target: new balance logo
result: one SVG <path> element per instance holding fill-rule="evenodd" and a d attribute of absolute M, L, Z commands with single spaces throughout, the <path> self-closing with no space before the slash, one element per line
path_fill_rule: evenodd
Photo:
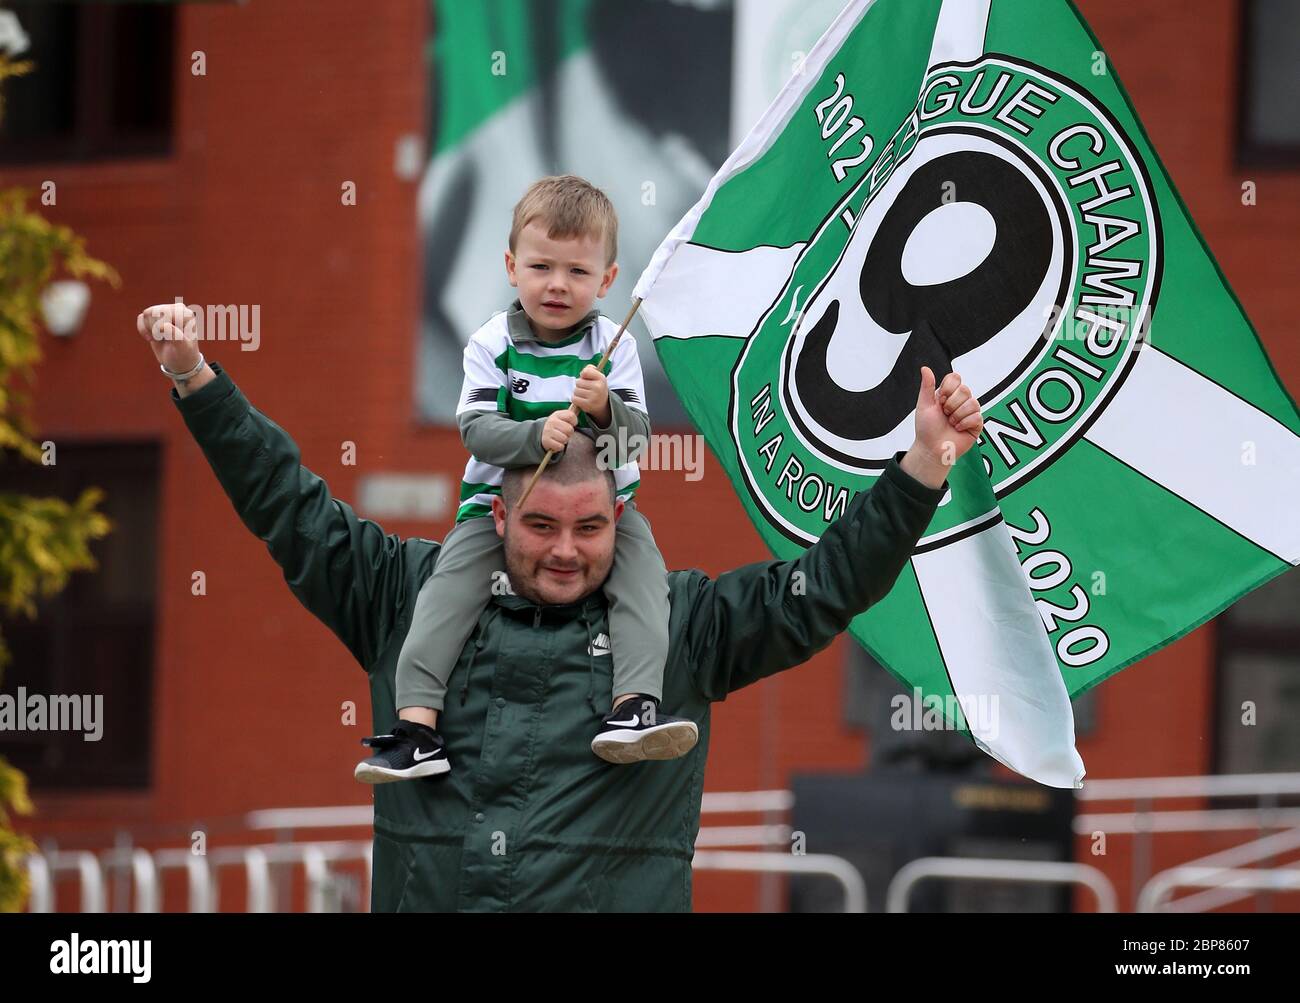
<path fill-rule="evenodd" d="M 607 655 L 611 655 L 611 641 L 607 634 L 602 632 L 597 634 L 589 646 L 589 654 L 594 656 Z"/>
<path fill-rule="evenodd" d="M 511 382 L 511 389 L 513 394 L 520 395 L 525 394 L 530 384 L 530 380 L 519 377 L 514 377 Z"/>

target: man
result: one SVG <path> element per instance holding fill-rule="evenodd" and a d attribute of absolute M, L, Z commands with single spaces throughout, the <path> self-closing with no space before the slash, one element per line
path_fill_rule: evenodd
<path fill-rule="evenodd" d="M 492 509 L 504 544 L 510 591 L 497 587 L 458 663 L 442 721 L 444 738 L 465 766 L 442 779 L 376 787 L 372 910 L 690 911 L 693 856 L 710 731 L 710 705 L 747 684 L 806 661 L 889 591 L 944 494 L 947 468 L 971 447 L 983 428 L 978 402 L 953 372 L 936 389 L 932 372 L 922 366 L 915 443 L 892 459 L 870 491 L 858 494 L 818 542 L 795 560 L 758 562 L 711 579 L 698 570 L 670 572 L 670 650 L 664 681 L 664 700 L 699 724 L 699 745 L 681 759 L 616 768 L 595 758 L 581 737 L 599 722 L 611 679 L 605 599 L 600 588 L 612 560 L 615 521 L 620 513 L 591 445 L 580 436 L 518 507 L 519 476 Z M 324 482 L 303 466 L 294 440 L 250 404 L 220 365 L 204 363 L 183 307 L 169 304 L 142 312 L 136 326 L 175 385 L 172 398 L 244 524 L 265 542 L 295 595 L 340 638 L 369 675 L 375 731 L 385 731 L 394 723 L 394 669 L 416 597 L 438 557 L 439 544 L 425 539 L 400 540 L 331 496 Z"/>

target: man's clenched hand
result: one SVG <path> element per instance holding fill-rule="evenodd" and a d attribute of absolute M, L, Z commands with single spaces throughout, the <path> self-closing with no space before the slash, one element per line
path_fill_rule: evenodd
<path fill-rule="evenodd" d="M 169 303 L 148 307 L 137 316 L 137 332 L 149 343 L 157 361 L 171 372 L 186 373 L 193 369 L 200 357 L 197 336 L 196 315 L 181 303 Z M 180 397 L 188 396 L 216 377 L 207 365 L 185 382 L 175 381 Z"/>

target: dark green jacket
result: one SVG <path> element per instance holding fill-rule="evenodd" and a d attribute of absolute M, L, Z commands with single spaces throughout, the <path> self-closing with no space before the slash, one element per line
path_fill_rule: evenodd
<path fill-rule="evenodd" d="M 944 489 L 930 489 L 901 471 L 899 453 L 869 492 L 860 493 L 818 542 L 795 560 L 758 562 L 711 579 L 698 570 L 670 572 L 670 652 L 665 674 L 663 709 L 698 723 L 701 739 L 691 754 L 678 760 L 625 766 L 606 764 L 589 750 L 611 690 L 610 656 L 593 654 L 592 637 L 608 629 L 603 591 L 573 605 L 538 607 L 517 596 L 498 595 L 488 603 L 456 667 L 440 724 L 454 768 L 445 780 L 396 783 L 375 787 L 373 910 L 689 911 L 692 901 L 692 855 L 698 829 L 712 702 L 778 671 L 798 665 L 829 644 L 854 617 L 887 594 L 933 515 Z M 402 539 L 359 517 L 300 462 L 300 451 L 288 434 L 257 410 L 215 363 L 218 379 L 176 404 L 244 524 L 265 542 L 297 598 L 335 633 L 369 675 L 375 732 L 384 732 L 394 723 L 395 666 L 418 592 L 434 567 L 441 545 L 428 539 Z"/>

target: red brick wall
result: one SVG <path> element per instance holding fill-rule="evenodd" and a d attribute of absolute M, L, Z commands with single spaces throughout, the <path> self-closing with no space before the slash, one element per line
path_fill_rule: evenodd
<path fill-rule="evenodd" d="M 307 463 L 347 500 L 364 472 L 441 472 L 458 479 L 464 456 L 455 430 L 420 428 L 415 421 L 412 368 L 420 295 L 414 183 L 398 180 L 392 166 L 397 137 L 424 131 L 426 2 L 388 3 L 378 18 L 342 0 L 285 0 L 276 4 L 180 7 L 175 84 L 178 112 L 175 155 L 167 160 L 7 171 L 6 183 L 58 182 L 54 220 L 74 226 L 125 278 L 120 292 L 97 288 L 85 330 L 71 340 L 47 339 L 39 379 L 39 425 L 45 438 L 150 437 L 165 443 L 158 578 L 154 785 L 145 795 L 38 796 L 37 833 L 60 833 L 91 818 L 128 827 L 174 822 L 186 827 L 262 807 L 365 803 L 350 774 L 369 715 L 365 677 L 341 645 L 294 600 L 261 545 L 241 527 L 167 397 L 167 386 L 132 328 L 143 306 L 183 295 L 187 302 L 261 304 L 261 349 L 252 353 L 208 345 L 255 404 L 294 435 Z M 1287 310 L 1300 243 L 1300 175 L 1234 168 L 1238 19 L 1234 2 L 1207 0 L 1134 5 L 1122 0 L 1081 0 L 1080 5 L 1124 80 L 1150 135 L 1290 388 L 1300 387 L 1300 351 Z M 716 708 L 708 790 L 785 786 L 792 771 L 859 768 L 867 756 L 864 740 L 840 725 L 842 641 L 797 671 L 737 694 Z M 1212 628 L 1207 626 L 1100 687 L 1097 733 L 1079 743 L 1091 777 L 1200 773 L 1211 767 Z M 713 573 L 768 556 L 711 456 L 712 475 L 692 484 L 671 473 L 648 472 L 640 498 L 671 567 L 696 566 Z M 757 904 L 754 879 L 703 874 L 696 881 L 697 909 L 751 909 Z M 266 772 L 264 752 L 279 728 L 305 725 L 319 733 L 313 743 L 278 743 L 276 776 Z M 1113 837 L 1104 866 L 1127 895 L 1126 837 Z M 438 538 L 449 526 L 393 522 L 389 530 Z M 1242 208 L 1239 187 L 1247 177 L 1259 184 L 1259 206 Z M 340 727 L 340 704 L 356 700 L 360 726 Z M 188 53 L 206 52 L 207 76 L 190 76 Z M 357 206 L 339 204 L 344 180 L 357 183 Z M 206 572 L 208 595 L 191 596 L 190 575 Z M 340 464 L 345 439 L 357 444 L 357 467 Z M 1214 848 L 1171 847 L 1169 863 Z"/>

